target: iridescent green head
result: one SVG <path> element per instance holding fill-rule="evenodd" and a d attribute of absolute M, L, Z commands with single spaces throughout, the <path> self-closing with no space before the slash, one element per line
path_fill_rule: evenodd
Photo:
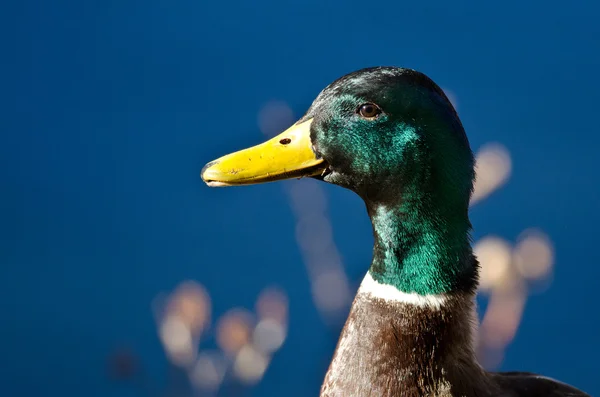
<path fill-rule="evenodd" d="M 354 190 L 369 204 L 392 203 L 411 198 L 433 200 L 440 206 L 452 206 L 455 211 L 466 212 L 473 182 L 473 156 L 461 123 L 453 107 L 441 89 L 423 74 L 408 69 L 380 67 L 360 70 L 345 76 L 334 82 L 322 91 L 301 121 L 312 119 L 311 138 L 315 152 L 327 162 L 329 169 L 323 180 Z"/>
<path fill-rule="evenodd" d="M 374 256 L 370 271 L 373 278 L 382 283 L 393 285 L 402 291 L 431 294 L 474 289 L 476 282 L 477 264 L 472 257 L 469 236 L 468 206 L 474 179 L 474 159 L 462 125 L 452 105 L 440 88 L 426 76 L 413 70 L 390 67 L 376 67 L 357 71 L 338 79 L 323 90 L 303 117 L 285 132 L 263 144 L 228 155 L 210 163 L 203 170 L 202 177 L 210 186 L 225 186 L 251 184 L 295 177 L 309 176 L 353 190 L 364 199 L 373 224 L 375 239 Z"/>

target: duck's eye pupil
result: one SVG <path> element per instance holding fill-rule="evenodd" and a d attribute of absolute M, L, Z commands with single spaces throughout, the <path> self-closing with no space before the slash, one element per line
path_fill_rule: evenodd
<path fill-rule="evenodd" d="M 364 104 L 360 106 L 359 111 L 359 113 L 362 117 L 367 118 L 373 118 L 379 115 L 380 111 L 378 107 L 376 105 L 368 103 L 369 104 Z"/>

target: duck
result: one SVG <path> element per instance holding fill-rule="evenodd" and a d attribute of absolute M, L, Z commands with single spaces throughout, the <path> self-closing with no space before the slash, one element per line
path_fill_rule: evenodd
<path fill-rule="evenodd" d="M 320 397 L 406 396 L 467 397 L 529 397 L 590 396 L 575 387 L 541 375 L 527 372 L 488 372 L 477 361 L 475 351 L 477 319 L 475 299 L 478 283 L 479 264 L 471 244 L 471 224 L 468 212 L 475 176 L 475 160 L 465 130 L 453 105 L 440 87 L 423 73 L 408 68 L 382 66 L 361 69 L 335 80 L 320 92 L 303 117 L 282 133 L 258 145 L 228 154 L 206 164 L 201 172 L 201 179 L 211 187 L 240 186 L 306 177 L 337 185 L 355 192 L 364 201 L 372 226 L 374 238 L 372 261 L 357 291 L 320 390 Z"/>

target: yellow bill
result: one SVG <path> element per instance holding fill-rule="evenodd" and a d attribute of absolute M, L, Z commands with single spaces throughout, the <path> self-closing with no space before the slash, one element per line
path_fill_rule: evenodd
<path fill-rule="evenodd" d="M 229 154 L 207 164 L 201 172 L 202 179 L 211 187 L 256 184 L 285 179 L 306 177 L 319 175 L 324 172 L 327 166 L 323 159 L 318 158 L 313 150 L 310 135 L 310 127 L 312 119 L 296 124 L 277 136 L 259 145 Z"/>

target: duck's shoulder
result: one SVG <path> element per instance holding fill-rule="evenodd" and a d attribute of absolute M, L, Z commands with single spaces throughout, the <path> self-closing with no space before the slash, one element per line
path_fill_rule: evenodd
<path fill-rule="evenodd" d="M 510 397 L 590 397 L 588 394 L 574 387 L 551 378 L 528 372 L 500 372 L 489 374 L 500 387 L 508 392 Z"/>

